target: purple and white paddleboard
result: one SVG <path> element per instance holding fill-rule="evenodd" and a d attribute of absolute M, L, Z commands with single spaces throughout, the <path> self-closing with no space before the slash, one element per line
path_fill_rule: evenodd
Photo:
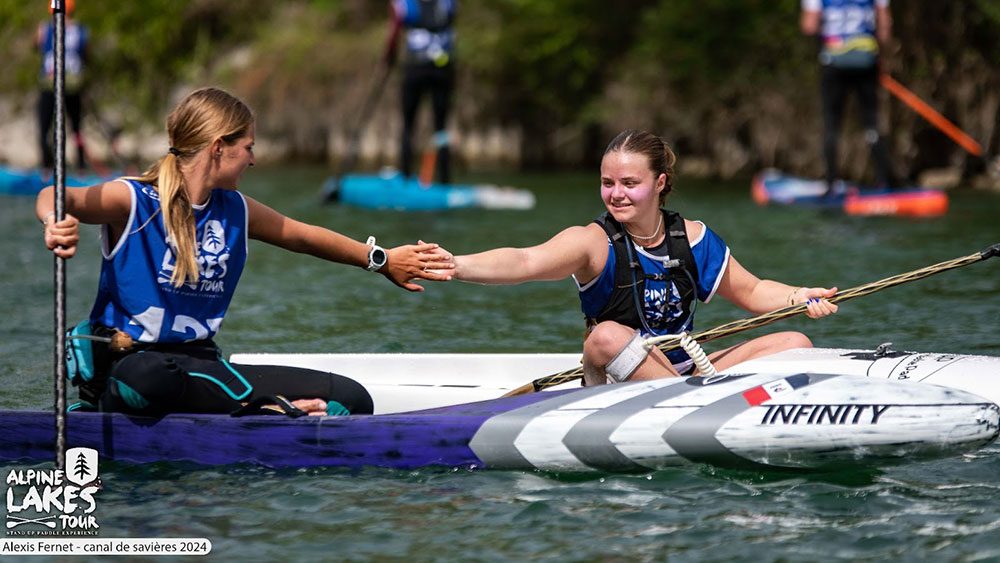
<path fill-rule="evenodd" d="M 71 413 L 68 417 L 68 446 L 96 448 L 102 458 L 134 463 L 180 461 L 209 465 L 248 463 L 271 467 L 366 466 L 397 468 L 439 467 L 568 471 L 641 471 L 693 463 L 750 468 L 816 468 L 944 457 L 975 450 L 995 439 L 1000 429 L 1000 406 L 973 393 L 935 385 L 802 371 L 795 373 L 744 372 L 701 378 L 672 379 L 546 392 L 416 411 L 365 416 L 284 418 L 279 416 L 171 415 L 157 419 L 106 413 Z M 0 416 L 0 460 L 9 463 L 53 460 L 54 423 L 52 412 L 1 411 Z"/>

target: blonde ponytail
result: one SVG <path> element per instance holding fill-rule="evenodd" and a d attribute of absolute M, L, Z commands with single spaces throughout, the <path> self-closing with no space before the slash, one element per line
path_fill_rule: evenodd
<path fill-rule="evenodd" d="M 172 286 L 179 287 L 187 282 L 196 283 L 199 278 L 199 269 L 196 257 L 197 253 L 194 212 L 184 184 L 184 178 L 180 169 L 180 158 L 171 152 L 161 159 L 140 176 L 133 179 L 156 187 L 160 201 L 160 207 L 167 236 L 167 242 L 174 255 L 174 268 L 170 278 Z"/>
<path fill-rule="evenodd" d="M 179 157 L 169 153 L 163 160 L 159 173 L 158 191 L 160 196 L 163 219 L 167 234 L 168 242 L 174 253 L 175 260 L 174 269 L 171 275 L 171 282 L 176 288 L 187 282 L 196 283 L 199 278 L 199 269 L 196 257 L 197 253 L 194 212 L 187 191 L 184 187 L 184 178 L 180 170 Z"/>

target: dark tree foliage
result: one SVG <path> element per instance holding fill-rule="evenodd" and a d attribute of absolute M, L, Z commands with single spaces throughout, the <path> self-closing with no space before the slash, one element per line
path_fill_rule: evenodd
<path fill-rule="evenodd" d="M 711 173 L 729 175 L 774 165 L 806 173 L 819 173 L 818 73 L 815 42 L 798 33 L 799 0 L 467 0 L 459 3 L 456 122 L 466 130 L 500 125 L 520 130 L 522 163 L 535 166 L 592 164 L 604 141 L 623 127 L 644 127 L 666 134 L 685 157 L 703 156 Z M 330 131 L 344 129 L 370 92 L 386 36 L 388 3 L 381 0 L 144 0 L 140 2 L 79 1 L 77 18 L 92 28 L 94 39 L 90 71 L 91 97 L 130 116 L 131 126 L 145 120 L 160 122 L 164 109 L 191 86 L 209 83 L 235 88 L 264 115 L 262 132 L 284 137 L 300 154 L 322 155 Z M 921 3 L 897 0 L 891 4 L 898 46 L 885 55 L 888 71 L 995 153 L 1000 139 L 1000 68 L 1000 4 L 995 0 L 953 0 Z M 904 174 L 912 175 L 925 168 L 958 164 L 973 172 L 978 162 L 964 162 L 961 150 L 908 109 L 883 94 L 884 118 L 895 160 Z M 46 1 L 0 0 L 0 38 L 8 70 L 0 78 L 0 92 L 12 97 L 34 91 L 39 61 L 32 45 L 35 26 L 47 16 Z M 868 156 L 849 127 L 845 137 L 847 174 L 863 176 Z M 397 108 L 388 95 L 379 107 L 382 124 L 391 123 Z"/>

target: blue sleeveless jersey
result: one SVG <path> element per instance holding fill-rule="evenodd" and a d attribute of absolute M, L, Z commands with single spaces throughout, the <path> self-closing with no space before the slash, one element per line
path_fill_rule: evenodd
<path fill-rule="evenodd" d="M 65 72 L 66 88 L 72 89 L 81 86 L 84 68 L 84 53 L 87 45 L 88 35 L 86 28 L 74 22 L 68 22 L 65 28 L 64 44 L 65 50 Z M 42 62 L 39 78 L 42 84 L 51 88 L 55 67 L 55 28 L 50 22 L 45 28 L 44 38 L 41 46 Z"/>
<path fill-rule="evenodd" d="M 456 8 L 456 0 L 393 0 L 393 9 L 406 28 L 406 57 L 408 61 L 419 63 L 432 63 L 438 66 L 447 65 L 453 55 L 454 45 L 454 35 L 453 24 Z"/>
<path fill-rule="evenodd" d="M 820 34 L 825 44 L 838 44 L 862 37 L 869 37 L 874 38 L 876 33 L 876 5 L 883 7 L 888 6 L 888 0 L 802 0 L 802 8 L 809 11 L 821 11 L 822 19 Z"/>
<path fill-rule="evenodd" d="M 219 329 L 234 293 L 247 259 L 247 204 L 238 191 L 214 189 L 206 205 L 195 207 L 197 249 L 200 274 L 198 281 L 176 287 L 169 281 L 176 261 L 168 244 L 157 191 L 153 186 L 133 181 L 119 180 L 128 184 L 132 193 L 132 208 L 123 233 L 112 249 L 106 226 L 102 229 L 103 259 L 97 297 L 90 316 L 90 322 L 124 331 L 140 342 L 175 343 L 212 338 Z"/>
<path fill-rule="evenodd" d="M 652 334 L 643 327 L 631 327 L 640 330 L 644 337 L 691 332 L 694 326 L 694 319 L 682 310 L 681 297 L 676 286 L 665 275 L 658 279 L 645 279 L 645 292 L 642 298 L 642 314 Z M 699 238 L 691 243 L 691 250 L 698 270 L 697 299 L 707 303 L 712 298 L 721 281 L 730 256 L 729 248 L 721 238 L 702 223 L 702 232 Z M 616 255 L 609 239 L 607 260 L 601 274 L 585 285 L 578 285 L 582 309 L 585 316 L 591 318 L 597 317 L 607 305 L 615 284 Z M 663 265 L 670 257 L 653 255 L 641 247 L 634 247 L 645 274 L 667 274 L 668 270 Z M 667 356 L 677 369 L 683 373 L 690 365 L 690 358 L 682 349 L 671 351 Z"/>

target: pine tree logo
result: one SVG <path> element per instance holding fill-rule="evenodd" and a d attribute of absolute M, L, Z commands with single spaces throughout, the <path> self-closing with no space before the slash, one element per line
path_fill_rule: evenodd
<path fill-rule="evenodd" d="M 216 220 L 211 220 L 206 223 L 203 231 L 202 244 L 203 251 L 214 255 L 217 255 L 225 249 L 225 233 L 222 224 Z"/>
<path fill-rule="evenodd" d="M 82 447 L 71 448 L 66 451 L 66 480 L 81 487 L 87 486 L 97 480 L 98 476 L 98 452 L 94 449 Z"/>

